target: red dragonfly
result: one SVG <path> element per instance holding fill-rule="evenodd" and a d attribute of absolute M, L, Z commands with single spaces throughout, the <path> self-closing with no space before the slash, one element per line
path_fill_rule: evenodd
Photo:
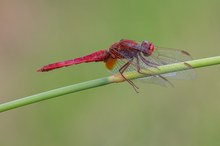
<path fill-rule="evenodd" d="M 136 71 L 142 74 L 141 69 L 146 69 L 163 65 L 174 63 L 187 61 L 192 59 L 189 53 L 183 50 L 155 47 L 152 42 L 144 41 L 140 43 L 135 41 L 126 39 L 123 39 L 113 44 L 106 50 L 100 50 L 85 56 L 77 58 L 55 63 L 49 64 L 37 70 L 39 72 L 45 72 L 60 68 L 78 64 L 82 63 L 95 62 L 104 62 L 107 69 L 115 73 L 119 72 L 126 81 L 133 86 L 136 92 L 138 88 L 131 80 L 126 78 L 123 74 L 124 72 L 137 70 Z M 162 85 L 172 84 L 166 77 L 185 78 L 191 78 L 194 76 L 194 72 L 191 70 L 183 71 L 173 73 L 169 73 L 161 75 L 156 75 L 149 77 L 142 78 L 145 81 Z M 186 65 L 190 69 L 190 65 Z"/>

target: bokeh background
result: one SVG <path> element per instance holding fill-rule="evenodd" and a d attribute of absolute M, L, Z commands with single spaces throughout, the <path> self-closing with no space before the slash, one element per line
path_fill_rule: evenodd
<path fill-rule="evenodd" d="M 46 64 L 85 55 L 100 49 L 107 49 L 112 43 L 124 38 L 140 41 L 147 39 L 152 41 L 155 45 L 183 49 L 191 53 L 195 59 L 220 55 L 220 29 L 220 2 L 216 0 L 186 0 L 182 1 L 170 0 L 139 0 L 135 1 L 115 0 L 108 1 L 98 0 L 65 0 L 61 1 L 41 0 L 36 1 L 22 0 L 0 0 L 0 85 L 1 89 L 0 96 L 1 103 L 49 90 L 110 75 L 106 70 L 103 63 L 97 63 L 83 64 L 46 73 L 37 73 L 36 69 Z M 216 146 L 220 145 L 220 86 L 219 66 L 196 69 L 197 76 L 194 80 L 186 81 L 172 81 L 176 88 L 166 88 L 154 85 L 140 84 L 141 88 L 138 95 L 127 83 L 113 84 L 76 93 L 52 99 L 9 111 L 0 114 L 0 146 L 22 146 L 57 145 L 98 146 L 175 146 L 205 146 L 209 145 Z"/>

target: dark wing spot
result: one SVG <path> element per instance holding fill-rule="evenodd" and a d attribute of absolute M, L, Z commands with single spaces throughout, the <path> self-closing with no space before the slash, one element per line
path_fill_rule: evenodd
<path fill-rule="evenodd" d="M 181 50 L 181 54 L 182 53 L 186 55 L 191 57 L 191 56 L 187 51 Z"/>
<path fill-rule="evenodd" d="M 184 61 L 184 65 L 186 65 L 189 69 L 193 69 L 193 67 L 189 64 L 185 62 Z"/>

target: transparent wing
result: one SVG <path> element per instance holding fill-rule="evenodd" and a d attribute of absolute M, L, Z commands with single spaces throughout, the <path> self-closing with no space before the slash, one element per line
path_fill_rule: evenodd
<path fill-rule="evenodd" d="M 122 53 L 123 52 L 118 52 L 120 55 L 124 57 L 124 59 L 119 59 L 115 62 L 114 66 L 110 71 L 113 73 L 118 73 L 120 69 L 124 65 L 131 60 L 132 60 L 131 64 L 130 65 L 125 71 L 125 72 L 136 71 L 138 70 L 138 67 L 142 69 L 148 69 L 152 67 L 155 67 L 163 65 L 181 62 L 187 61 L 192 59 L 192 58 L 189 53 L 185 51 L 176 49 L 166 48 L 162 48 L 156 47 L 154 53 L 150 56 L 143 56 L 140 52 L 140 56 L 138 56 L 138 59 L 134 57 L 135 58 L 131 58 Z M 195 73 L 193 69 L 192 68 L 191 70 L 189 65 L 189 70 L 182 71 L 169 73 L 160 75 L 156 75 L 139 79 L 143 82 L 154 84 L 157 84 L 162 86 L 166 86 L 170 85 L 170 82 L 165 78 L 185 79 L 191 79 L 195 77 Z M 149 70 L 149 72 L 154 72 L 150 70 Z"/>
<path fill-rule="evenodd" d="M 147 59 L 154 61 L 152 62 L 157 62 L 158 64 L 163 65 L 175 63 L 187 61 L 192 60 L 192 59 L 191 55 L 187 52 L 183 50 L 181 50 L 170 48 L 164 48 L 156 47 L 154 53 Z M 176 72 L 165 74 L 163 75 L 164 77 L 180 79 L 191 79 L 195 78 L 195 70 L 191 69 L 189 65 L 189 70 L 187 70 Z"/>
<path fill-rule="evenodd" d="M 154 84 L 166 87 L 173 86 L 170 84 L 171 83 L 158 76 L 150 76 L 148 77 L 147 77 L 139 79 L 137 80 L 143 83 Z"/>
<path fill-rule="evenodd" d="M 192 59 L 191 55 L 187 52 L 186 51 L 172 48 L 166 48 L 156 47 L 153 54 L 152 54 L 154 58 L 156 58 L 160 60 L 162 64 L 163 60 L 165 64 L 168 64 L 177 62 L 181 62 L 185 61 L 192 60 Z"/>
<path fill-rule="evenodd" d="M 134 81 L 139 81 L 143 83 L 155 84 L 163 86 L 170 86 L 170 82 L 156 75 L 154 76 L 152 76 L 140 78 Z M 127 59 L 117 59 L 115 64 L 113 68 L 110 70 L 108 70 L 114 74 L 119 72 L 119 71 L 123 66 L 124 65 L 128 62 L 130 61 Z M 127 68 L 125 72 L 137 71 L 137 67 L 138 65 L 136 61 L 134 60 L 131 65 Z M 147 65 L 144 66 L 146 70 L 146 67 Z M 140 63 L 141 66 L 141 64 L 143 65 L 143 63 Z M 152 73 L 153 75 L 153 70 Z M 143 68 L 143 66 L 141 67 Z M 150 69 L 150 66 L 149 67 Z M 150 73 L 150 70 L 149 71 Z"/>

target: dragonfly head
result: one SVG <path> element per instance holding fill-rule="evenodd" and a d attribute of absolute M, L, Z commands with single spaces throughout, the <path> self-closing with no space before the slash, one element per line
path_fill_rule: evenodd
<path fill-rule="evenodd" d="M 152 54 L 154 50 L 154 45 L 152 43 L 145 40 L 145 42 L 144 40 L 141 44 L 142 52 L 145 56 L 148 56 Z"/>

